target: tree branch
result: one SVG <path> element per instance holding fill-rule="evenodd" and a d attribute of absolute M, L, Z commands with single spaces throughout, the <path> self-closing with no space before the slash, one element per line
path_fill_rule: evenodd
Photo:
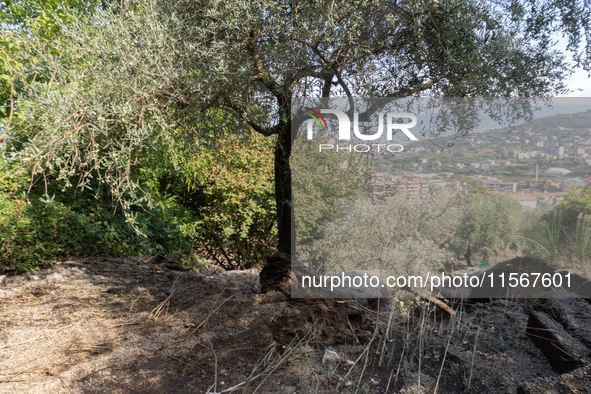
<path fill-rule="evenodd" d="M 276 96 L 280 93 L 277 85 L 276 81 L 269 77 L 268 72 L 261 57 L 260 53 L 256 45 L 256 41 L 254 31 L 251 30 L 249 39 L 246 47 L 253 61 L 253 65 L 256 72 L 256 74 L 251 80 L 253 83 L 257 80 L 261 80 L 263 84 L 272 94 Z"/>
<path fill-rule="evenodd" d="M 232 103 L 230 99 L 226 97 L 225 100 L 225 105 L 229 108 L 237 112 L 246 122 L 249 126 L 253 128 L 253 130 L 260 134 L 264 136 L 270 136 L 276 133 L 273 128 L 266 127 L 256 123 L 249 119 L 245 110 L 242 108 Z"/>

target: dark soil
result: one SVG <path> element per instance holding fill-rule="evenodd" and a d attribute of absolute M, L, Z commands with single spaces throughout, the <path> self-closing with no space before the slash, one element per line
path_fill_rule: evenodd
<path fill-rule="evenodd" d="M 63 262 L 36 274 L 9 276 L 0 301 L 0 393 L 204 393 L 208 392 L 285 393 L 420 393 L 513 393 L 535 385 L 539 378 L 560 379 L 561 375 L 553 370 L 545 355 L 525 333 L 531 310 L 569 320 L 556 311 L 562 308 L 539 299 L 499 300 L 476 302 L 449 302 L 456 311 L 454 317 L 419 299 L 402 299 L 381 302 L 380 311 L 367 309 L 363 303 L 328 300 L 292 300 L 279 291 L 261 294 L 257 271 L 224 272 L 217 270 L 199 273 L 184 271 L 167 260 L 89 258 Z M 576 322 L 579 331 L 591 322 L 590 308 L 586 301 L 577 304 Z M 336 359 L 321 362 L 327 348 L 337 353 Z"/>

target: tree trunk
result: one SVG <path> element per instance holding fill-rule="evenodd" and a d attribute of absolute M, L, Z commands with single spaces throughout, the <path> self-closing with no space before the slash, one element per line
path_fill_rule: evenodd
<path fill-rule="evenodd" d="M 466 252 L 464 256 L 465 256 L 467 262 L 467 266 L 472 267 L 471 257 L 472 253 L 472 251 L 471 247 L 468 247 Z"/>
<path fill-rule="evenodd" d="M 274 165 L 275 175 L 275 194 L 277 215 L 278 233 L 278 253 L 292 255 L 292 236 L 295 232 L 294 223 L 294 217 L 292 198 L 292 182 L 290 162 L 290 157 L 292 144 L 291 131 L 291 122 L 285 126 L 283 133 L 279 134 L 275 150 L 275 161 Z"/>
<path fill-rule="evenodd" d="M 280 122 L 277 126 L 277 143 L 275 149 L 275 159 L 274 163 L 275 177 L 275 193 L 277 217 L 278 235 L 277 254 L 269 257 L 260 273 L 261 291 L 264 293 L 271 290 L 279 290 L 289 295 L 290 287 L 289 281 L 291 270 L 292 240 L 295 236 L 295 227 L 292 197 L 292 183 L 290 163 L 290 157 L 293 139 L 291 129 L 291 98 L 286 100 L 280 100 L 281 116 Z"/>

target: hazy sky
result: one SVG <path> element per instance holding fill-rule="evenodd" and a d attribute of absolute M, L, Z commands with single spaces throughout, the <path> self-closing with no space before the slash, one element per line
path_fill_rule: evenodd
<path fill-rule="evenodd" d="M 588 77 L 588 74 L 585 70 L 578 69 L 567 82 L 570 89 L 583 89 L 572 92 L 564 97 L 591 97 L 591 78 Z"/>
<path fill-rule="evenodd" d="M 568 94 L 563 97 L 591 97 L 591 78 L 589 78 L 588 73 L 581 69 L 576 69 L 574 74 L 567 80 L 567 84 L 570 89 L 575 91 Z M 566 48 L 566 40 L 561 37 L 557 37 L 558 43 L 557 48 L 564 51 Z M 591 43 L 587 44 L 591 45 Z"/>

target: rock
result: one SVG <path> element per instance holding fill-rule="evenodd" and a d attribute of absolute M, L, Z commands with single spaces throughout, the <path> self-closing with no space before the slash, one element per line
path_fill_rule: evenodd
<path fill-rule="evenodd" d="M 587 278 L 576 273 L 571 272 L 564 270 L 559 272 L 563 277 L 568 274 L 570 274 L 571 284 L 571 288 L 567 288 L 567 290 L 571 291 L 583 298 L 591 299 L 591 281 Z"/>
<path fill-rule="evenodd" d="M 526 334 L 543 353 L 554 370 L 559 373 L 564 373 L 583 366 L 588 363 L 582 358 L 588 351 L 583 344 L 568 333 L 560 324 L 544 313 L 536 311 L 532 311 L 529 315 L 526 332 Z"/>
<path fill-rule="evenodd" d="M 547 299 L 536 308 L 537 309 L 546 313 L 553 318 L 566 329 L 568 333 L 579 340 L 591 349 L 591 306 L 584 300 L 576 298 L 566 298 L 564 299 Z"/>
<path fill-rule="evenodd" d="M 575 370 L 569 373 L 564 374 L 559 377 L 541 378 L 535 379 L 525 383 L 518 387 L 517 392 L 519 394 L 536 394 L 559 393 L 567 394 L 584 393 L 591 393 L 591 366 L 587 366 Z"/>
<path fill-rule="evenodd" d="M 7 276 L 5 275 L 1 275 L 0 278 L 0 287 L 6 287 L 7 285 Z"/>
<path fill-rule="evenodd" d="M 48 275 L 46 279 L 49 281 L 60 281 L 64 279 L 62 275 L 59 273 L 55 272 L 55 273 Z"/>
<path fill-rule="evenodd" d="M 327 362 L 338 362 L 340 358 L 338 354 L 334 351 L 329 349 L 325 349 L 325 352 L 322 358 L 322 362 L 323 364 Z"/>

